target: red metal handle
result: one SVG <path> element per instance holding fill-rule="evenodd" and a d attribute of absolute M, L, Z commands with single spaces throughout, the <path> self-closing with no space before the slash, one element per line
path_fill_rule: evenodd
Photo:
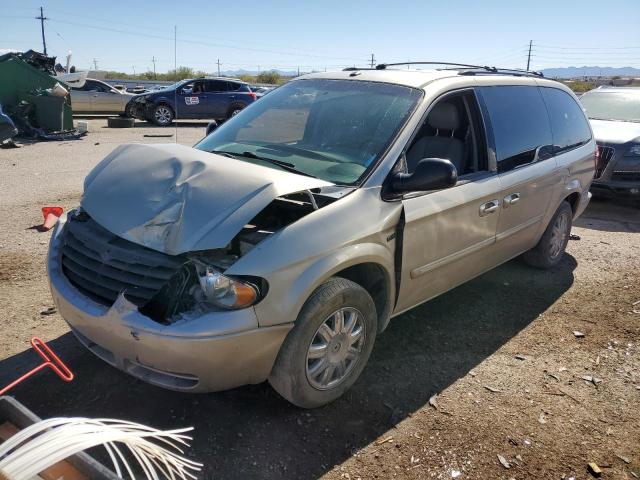
<path fill-rule="evenodd" d="M 63 381 L 68 382 L 72 381 L 74 379 L 74 375 L 71 371 L 51 349 L 46 343 L 37 337 L 33 337 L 31 340 L 31 344 L 33 348 L 44 361 L 44 362 L 0 390 L 0 396 L 5 394 L 8 391 L 23 381 L 46 367 L 50 367 Z"/>
<path fill-rule="evenodd" d="M 68 382 L 72 381 L 74 377 L 73 373 L 51 349 L 46 343 L 37 337 L 32 337 L 31 344 L 33 348 L 45 362 L 63 381 Z"/>

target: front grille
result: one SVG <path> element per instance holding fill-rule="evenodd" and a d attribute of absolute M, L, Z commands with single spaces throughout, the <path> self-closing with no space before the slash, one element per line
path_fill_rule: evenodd
<path fill-rule="evenodd" d="M 597 161 L 594 178 L 599 178 L 602 174 L 606 168 L 609 162 L 613 157 L 615 153 L 615 149 L 611 147 L 598 145 L 597 148 L 598 152 Z"/>
<path fill-rule="evenodd" d="M 611 178 L 613 181 L 632 182 L 640 182 L 640 171 L 614 171 Z"/>
<path fill-rule="evenodd" d="M 104 305 L 111 306 L 122 291 L 128 300 L 139 306 L 145 305 L 168 281 L 185 261 L 181 256 L 172 256 L 152 250 L 116 236 L 101 226 L 86 214 L 82 213 L 69 219 L 65 227 L 62 252 L 62 265 L 64 274 L 77 289 L 94 300 Z"/>

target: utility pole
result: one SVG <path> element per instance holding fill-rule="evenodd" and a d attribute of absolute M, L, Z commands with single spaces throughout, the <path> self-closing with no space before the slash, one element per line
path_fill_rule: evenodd
<path fill-rule="evenodd" d="M 221 63 L 219 59 L 217 59 L 216 65 L 217 63 L 218 77 L 222 76 L 221 75 L 221 71 L 220 69 Z"/>
<path fill-rule="evenodd" d="M 94 70 L 95 71 L 99 70 L 98 69 L 97 59 L 95 58 L 93 58 Z"/>
<path fill-rule="evenodd" d="M 373 52 L 371 55 L 370 64 L 371 68 L 374 68 L 375 64 L 375 60 L 376 61 Z"/>
<path fill-rule="evenodd" d="M 135 66 L 132 66 L 133 72 L 134 77 L 136 74 L 135 70 Z"/>
<path fill-rule="evenodd" d="M 44 26 L 44 21 L 49 19 L 43 15 L 43 8 L 41 5 L 40 10 L 40 16 L 38 17 L 34 17 L 39 20 L 40 20 L 41 26 L 42 37 L 43 47 L 43 51 L 44 55 L 47 55 L 47 51 L 46 44 Z"/>
<path fill-rule="evenodd" d="M 532 46 L 532 40 L 530 40 L 528 52 L 527 59 L 527 65 L 526 70 L 529 71 L 530 67 L 530 62 Z"/>
<path fill-rule="evenodd" d="M 300 76 L 300 68 L 298 65 L 297 70 L 297 76 Z"/>
<path fill-rule="evenodd" d="M 152 58 L 153 68 L 154 76 L 154 80 L 157 79 L 156 72 L 156 60 L 154 55 Z"/>

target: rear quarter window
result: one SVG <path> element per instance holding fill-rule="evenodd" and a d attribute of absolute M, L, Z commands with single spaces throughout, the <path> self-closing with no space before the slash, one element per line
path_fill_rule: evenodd
<path fill-rule="evenodd" d="M 567 92 L 555 88 L 547 87 L 541 87 L 540 90 L 548 109 L 552 131 L 555 154 L 559 154 L 588 143 L 591 138 L 591 131 L 581 107 Z"/>
<path fill-rule="evenodd" d="M 478 88 L 480 93 L 492 127 L 499 173 L 533 162 L 536 158 L 537 151 L 539 161 L 551 157 L 552 134 L 547 110 L 541 94 L 536 86 L 493 86 Z"/>

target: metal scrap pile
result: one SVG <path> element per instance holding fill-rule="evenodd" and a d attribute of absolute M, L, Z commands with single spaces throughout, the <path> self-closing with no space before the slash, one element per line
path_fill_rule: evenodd
<path fill-rule="evenodd" d="M 73 127 L 71 101 L 68 89 L 55 76 L 55 57 L 49 57 L 31 50 L 24 53 L 10 53 L 0 56 L 0 111 L 6 115 L 0 116 L 0 144 L 17 135 L 43 140 L 73 139 L 82 136 Z"/>

